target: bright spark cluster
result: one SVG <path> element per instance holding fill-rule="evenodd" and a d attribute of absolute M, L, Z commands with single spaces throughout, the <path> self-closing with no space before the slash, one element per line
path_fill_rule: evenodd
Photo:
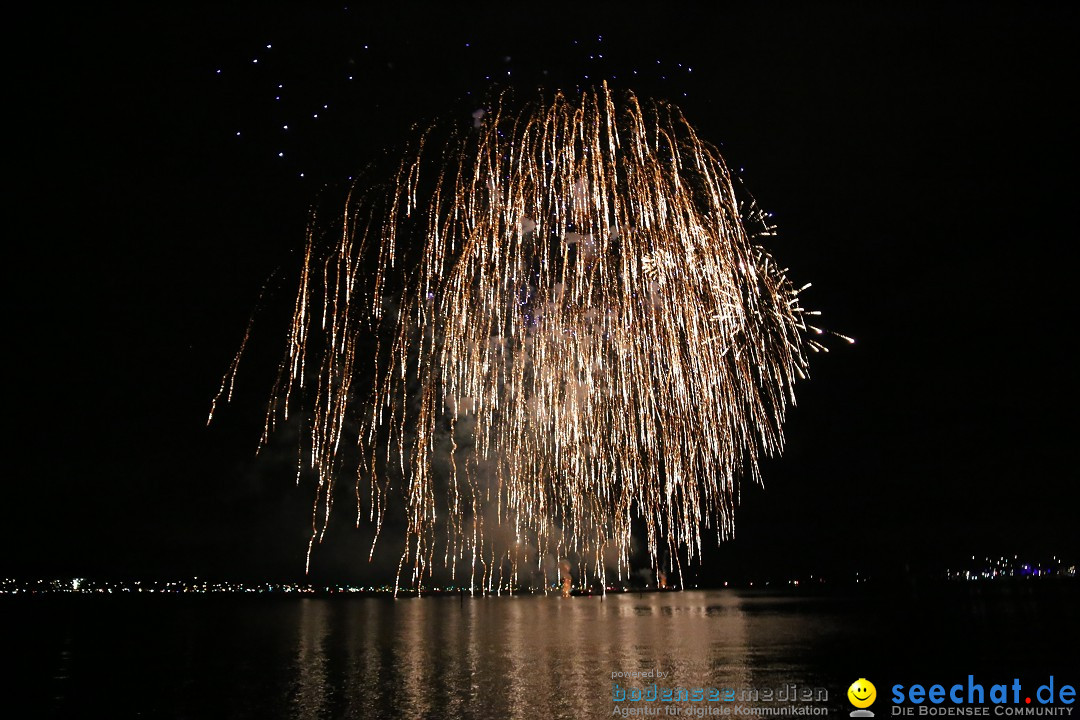
<path fill-rule="evenodd" d="M 759 480 L 760 459 L 783 450 L 783 424 L 797 378 L 806 375 L 806 349 L 819 349 L 796 288 L 755 238 L 771 232 L 762 212 L 740 205 L 726 163 L 673 106 L 614 95 L 605 86 L 572 98 L 559 94 L 514 111 L 509 101 L 496 102 L 475 126 L 439 143 L 433 130 L 416 142 L 385 199 L 355 189 L 330 233 L 316 221 L 309 234 L 286 356 L 268 411 L 266 431 L 300 410 L 306 424 L 304 457 L 318 475 L 310 550 L 326 531 L 346 447 L 357 443 L 362 458 L 356 482 L 358 520 L 372 523 L 377 543 L 387 513 L 404 511 L 405 537 L 397 579 L 410 574 L 414 586 L 440 564 L 475 587 L 488 587 L 528 566 L 566 582 L 564 558 L 574 558 L 583 574 L 628 573 L 633 524 L 643 535 L 655 568 L 699 556 L 704 535 L 730 539 L 740 478 Z"/>

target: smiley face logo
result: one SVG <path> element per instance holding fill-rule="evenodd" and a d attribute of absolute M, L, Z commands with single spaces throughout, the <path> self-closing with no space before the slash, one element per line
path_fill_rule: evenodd
<path fill-rule="evenodd" d="M 849 687 L 847 694 L 849 700 L 854 707 L 862 709 L 866 708 L 873 704 L 876 698 L 876 688 L 872 683 L 864 678 L 860 678 Z"/>

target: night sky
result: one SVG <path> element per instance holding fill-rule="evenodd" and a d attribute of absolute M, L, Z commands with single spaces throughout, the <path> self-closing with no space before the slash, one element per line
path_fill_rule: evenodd
<path fill-rule="evenodd" d="M 437 118 L 469 117 L 496 82 L 528 97 L 538 85 L 574 90 L 600 81 L 678 103 L 705 139 L 714 143 L 780 227 L 769 246 L 797 283 L 814 282 L 804 301 L 822 312 L 822 325 L 858 339 L 812 359 L 812 380 L 798 387 L 799 404 L 787 426 L 788 452 L 764 465 L 766 488 L 744 487 L 735 541 L 709 554 L 712 578 L 813 571 L 833 577 L 943 566 L 973 554 L 1077 555 L 1073 393 L 1075 167 L 1075 11 L 1064 4 L 969 4 L 930 10 L 854 5 L 707 11 L 668 7 L 567 13 L 543 4 L 517 10 L 468 4 L 445 10 L 158 9 L 56 11 L 14 23 L 18 60 L 10 75 L 8 273 L 9 432 L 4 488 L 0 574 L 24 576 L 290 578 L 302 575 L 313 487 L 295 485 L 288 437 L 255 460 L 262 410 L 281 351 L 309 210 L 321 202 L 335 208 L 350 175 L 385 163 L 420 127 Z M 389 574 L 366 566 L 364 548 L 345 502 L 314 562 L 314 576 L 340 580 Z M 264 286 L 268 288 L 240 376 L 237 401 L 208 429 L 205 415 Z"/>

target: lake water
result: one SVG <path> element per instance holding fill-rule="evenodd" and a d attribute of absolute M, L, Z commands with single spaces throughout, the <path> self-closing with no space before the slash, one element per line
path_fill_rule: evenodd
<path fill-rule="evenodd" d="M 2 598 L 5 664 L 6 703 L 19 711 L 4 717 L 321 718 L 547 718 L 612 717 L 618 687 L 755 690 L 823 690 L 829 699 L 809 704 L 836 718 L 849 716 L 845 690 L 857 677 L 871 678 L 879 687 L 878 718 L 888 716 L 888 688 L 895 682 L 959 682 L 972 672 L 988 683 L 1053 675 L 1076 682 L 1077 618 L 1075 590 L 1050 593 L 1015 587 L 990 591 L 956 588 L 901 600 L 885 595 L 792 595 L 723 590 L 597 597 L 380 598 L 152 597 L 54 597 Z M 675 702 L 681 716 L 725 702 Z M 763 700 L 760 696 L 726 706 L 773 707 L 790 703 Z M 662 671 L 664 678 L 612 678 L 612 673 Z"/>

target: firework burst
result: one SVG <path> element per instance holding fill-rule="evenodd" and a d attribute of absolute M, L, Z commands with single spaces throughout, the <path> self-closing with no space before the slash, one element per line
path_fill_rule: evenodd
<path fill-rule="evenodd" d="M 704 534 L 731 538 L 740 478 L 759 479 L 759 459 L 783 450 L 782 427 L 797 378 L 806 375 L 806 350 L 820 349 L 796 288 L 756 239 L 772 230 L 753 203 L 740 204 L 726 163 L 673 106 L 614 95 L 606 87 L 572 98 L 559 94 L 512 111 L 509 102 L 497 101 L 476 125 L 441 143 L 430 130 L 415 143 L 385 196 L 353 188 L 342 214 L 329 226 L 312 222 L 286 352 L 267 412 L 264 440 L 280 422 L 298 413 L 306 424 L 302 461 L 318 478 L 309 551 L 326 533 L 345 446 L 359 446 L 356 500 L 358 523 L 371 522 L 378 540 L 388 508 L 404 508 L 406 531 L 398 575 L 418 583 L 438 565 L 489 589 L 526 566 L 550 568 L 565 583 L 564 557 L 576 557 L 584 574 L 628 571 L 633 523 L 642 528 L 652 560 L 699 556 Z M 221 388 L 231 395 L 234 366 Z"/>

